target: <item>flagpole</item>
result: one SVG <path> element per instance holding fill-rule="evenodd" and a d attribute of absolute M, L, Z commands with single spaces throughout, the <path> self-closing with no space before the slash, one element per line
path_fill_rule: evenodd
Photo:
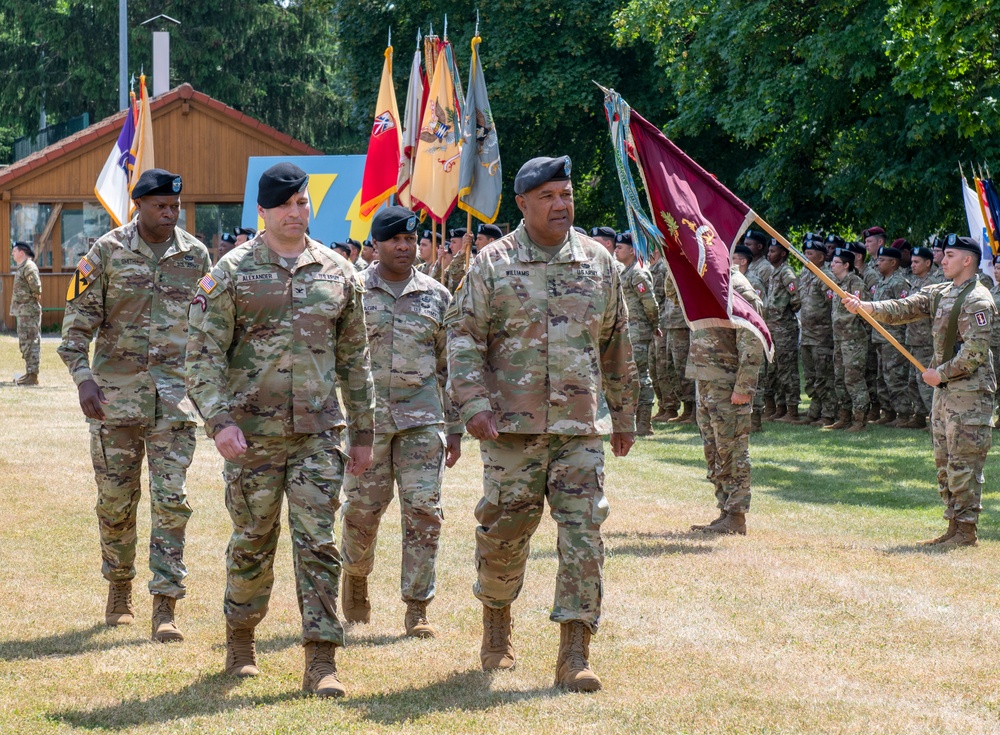
<path fill-rule="evenodd" d="M 821 270 L 809 260 L 775 229 L 754 213 L 758 224 L 788 251 L 793 254 L 814 274 L 818 277 L 840 297 L 845 298 L 850 296 Z M 891 335 L 882 325 L 863 309 L 859 309 L 857 313 L 867 322 L 922 373 L 926 370 L 925 366 Z"/>
<path fill-rule="evenodd" d="M 471 243 L 467 242 L 464 247 L 465 263 L 465 270 L 468 271 L 471 254 Z M 472 232 L 472 216 L 471 212 L 467 212 L 467 234 Z"/>

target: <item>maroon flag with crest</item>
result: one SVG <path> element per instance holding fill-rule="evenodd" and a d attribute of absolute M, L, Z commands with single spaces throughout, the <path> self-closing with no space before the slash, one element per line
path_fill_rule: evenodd
<path fill-rule="evenodd" d="M 730 288 L 731 248 L 755 217 L 754 211 L 690 158 L 656 128 L 633 110 L 629 110 L 627 120 L 635 160 L 641 170 L 654 221 L 663 237 L 665 258 L 671 272 L 685 317 L 692 329 L 739 326 L 750 329 L 762 342 L 769 357 L 773 351 L 771 336 L 763 319 L 742 296 Z"/>

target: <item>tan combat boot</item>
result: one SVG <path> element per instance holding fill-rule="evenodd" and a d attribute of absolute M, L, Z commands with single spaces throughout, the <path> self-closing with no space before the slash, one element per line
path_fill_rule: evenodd
<path fill-rule="evenodd" d="M 666 419 L 666 414 L 667 410 L 663 404 L 660 400 L 657 405 L 658 405 L 658 412 L 651 417 L 651 422 L 656 423 L 660 422 Z"/>
<path fill-rule="evenodd" d="M 371 608 L 367 586 L 367 577 L 345 574 L 343 575 L 342 596 L 342 608 L 345 621 L 351 623 L 370 623 Z"/>
<path fill-rule="evenodd" d="M 513 670 L 517 664 L 512 643 L 512 631 L 513 627 L 510 605 L 500 608 L 493 608 L 483 604 L 483 633 L 481 649 L 481 662 L 483 671 L 500 670 Z"/>
<path fill-rule="evenodd" d="M 896 419 L 897 413 L 892 409 L 884 409 L 880 418 L 871 423 L 883 426 L 889 424 Z"/>
<path fill-rule="evenodd" d="M 725 510 L 720 510 L 720 516 L 707 524 L 697 524 L 690 527 L 690 531 L 705 531 L 725 520 L 727 513 Z"/>
<path fill-rule="evenodd" d="M 977 524 L 968 522 L 956 522 L 955 534 L 938 544 L 939 548 L 947 548 L 963 546 L 977 546 L 978 541 L 977 536 Z"/>
<path fill-rule="evenodd" d="M 773 397 L 765 397 L 764 401 L 763 420 L 770 420 L 776 410 L 776 405 Z"/>
<path fill-rule="evenodd" d="M 745 519 L 745 513 L 731 512 L 727 512 L 724 518 L 714 524 L 710 525 L 703 529 L 705 532 L 726 535 L 746 535 L 747 531 Z"/>
<path fill-rule="evenodd" d="M 176 625 L 174 616 L 175 612 L 176 599 L 162 595 L 154 595 L 152 621 L 152 640 L 163 643 L 178 641 L 184 641 L 184 636 Z"/>
<path fill-rule="evenodd" d="M 410 637 L 425 638 L 432 638 L 436 637 L 436 630 L 429 622 L 426 615 L 427 601 L 409 601 L 407 605 L 404 621 L 406 636 Z"/>
<path fill-rule="evenodd" d="M 830 424 L 836 423 L 836 419 L 833 417 L 825 417 L 821 416 L 808 424 L 819 428 L 823 428 Z"/>
<path fill-rule="evenodd" d="M 556 666 L 555 685 L 573 692 L 598 692 L 602 687 L 600 679 L 589 667 L 589 645 L 591 638 L 591 632 L 588 626 L 578 620 L 560 624 L 560 643 Z"/>
<path fill-rule="evenodd" d="M 867 411 L 866 423 L 873 423 L 879 420 L 882 411 L 878 408 L 873 406 Z"/>
<path fill-rule="evenodd" d="M 301 690 L 315 694 L 319 697 L 343 697 L 346 693 L 346 689 L 337 676 L 335 661 L 335 646 L 332 642 L 324 641 L 309 641 L 304 644 L 305 652 L 305 669 Z"/>
<path fill-rule="evenodd" d="M 909 423 L 911 419 L 910 414 L 906 413 L 897 413 L 897 414 L 893 421 L 889 422 L 887 425 L 888 427 L 899 428 L 903 428 L 905 424 Z"/>
<path fill-rule="evenodd" d="M 906 423 L 897 423 L 897 428 L 912 429 L 923 429 L 927 425 L 926 416 L 920 413 L 914 413 Z"/>
<path fill-rule="evenodd" d="M 761 413 L 758 410 L 754 409 L 751 414 L 751 422 L 750 429 L 751 433 L 758 433 L 763 431 L 763 425 Z"/>
<path fill-rule="evenodd" d="M 845 432 L 850 433 L 855 433 L 863 431 L 866 426 L 866 419 L 864 411 L 855 411 L 853 414 L 853 420 L 849 427 L 845 428 Z"/>
<path fill-rule="evenodd" d="M 669 406 L 663 409 L 662 414 L 659 418 L 655 417 L 653 418 L 653 422 L 659 423 L 664 422 L 668 422 L 678 416 L 678 410 L 676 406 Z"/>
<path fill-rule="evenodd" d="M 765 420 L 769 420 L 774 422 L 778 421 L 786 415 L 787 411 L 787 405 L 783 404 L 777 404 L 776 409 L 769 419 L 765 416 Z"/>
<path fill-rule="evenodd" d="M 919 542 L 920 545 L 938 545 L 951 538 L 955 533 L 957 529 L 957 522 L 953 519 L 949 519 L 948 528 L 944 534 L 932 539 Z"/>
<path fill-rule="evenodd" d="M 670 423 L 681 424 L 692 424 L 696 423 L 696 405 L 695 401 L 683 401 L 683 414 L 679 413 L 678 417 L 671 419 Z"/>
<path fill-rule="evenodd" d="M 649 436 L 653 434 L 651 426 L 652 405 L 643 405 L 637 406 L 636 417 L 636 434 L 639 436 Z"/>
<path fill-rule="evenodd" d="M 819 410 L 815 413 L 813 413 L 813 409 L 818 405 L 815 401 L 812 407 L 811 405 L 809 412 L 805 413 L 800 413 L 795 423 L 802 425 L 811 425 L 821 420 L 821 410 Z"/>
<path fill-rule="evenodd" d="M 774 419 L 777 421 L 794 424 L 800 423 L 799 418 L 799 413 L 797 404 L 786 408 L 786 412 L 779 418 Z"/>
<path fill-rule="evenodd" d="M 823 426 L 824 429 L 835 430 L 845 429 L 851 425 L 851 412 L 842 408 L 839 413 L 838 419 L 830 424 Z"/>
<path fill-rule="evenodd" d="M 37 373 L 27 373 L 15 381 L 15 384 L 19 386 L 35 386 L 39 385 Z"/>
<path fill-rule="evenodd" d="M 225 672 L 227 676 L 242 677 L 258 676 L 259 672 L 256 661 L 254 628 L 234 629 L 227 623 L 226 632 L 226 651 Z"/>
<path fill-rule="evenodd" d="M 123 580 L 125 581 L 110 582 L 106 606 L 105 620 L 107 626 L 131 625 L 134 621 L 135 610 L 132 599 L 132 580 Z"/>

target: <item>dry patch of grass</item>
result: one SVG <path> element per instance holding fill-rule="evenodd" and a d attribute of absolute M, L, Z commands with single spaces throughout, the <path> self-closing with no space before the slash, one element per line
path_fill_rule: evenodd
<path fill-rule="evenodd" d="M 221 607 L 229 519 L 222 501 L 221 461 L 208 441 L 201 441 L 188 482 L 194 513 L 188 535 L 189 593 L 177 608 L 187 642 L 166 647 L 148 642 L 150 599 L 142 590 L 150 574 L 140 562 L 137 626 L 111 630 L 102 626 L 104 602 L 86 427 L 52 339 L 44 340 L 40 389 L 16 389 L 8 377 L 21 369 L 14 339 L 0 337 L 0 441 L 0 600 L 0 733 L 229 733 L 395 732 L 432 733 L 986 733 L 1000 731 L 997 494 L 988 493 L 980 548 L 943 553 L 923 551 L 913 543 L 942 528 L 927 433 L 875 429 L 859 437 L 775 424 L 754 438 L 754 509 L 749 537 L 714 539 L 686 532 L 688 526 L 716 515 L 694 427 L 661 427 L 622 461 L 609 457 L 605 617 L 591 657 L 607 688 L 596 696 L 568 695 L 551 688 L 558 630 L 548 619 L 556 565 L 554 524 L 546 517 L 533 545 L 527 581 L 515 613 L 519 668 L 510 674 L 488 676 L 478 670 L 480 606 L 471 593 L 474 508 L 481 488 L 478 446 L 467 440 L 462 462 L 445 477 L 446 524 L 439 564 L 439 595 L 428 611 L 442 637 L 431 641 L 404 640 L 398 588 L 399 526 L 396 504 L 384 520 L 373 584 L 374 624 L 349 629 L 350 646 L 337 656 L 349 698 L 335 703 L 299 696 L 302 658 L 287 536 L 281 540 L 271 612 L 259 630 L 262 677 L 239 683 L 222 676 L 224 622 Z M 148 538 L 148 505 L 140 505 L 140 538 Z M 1000 478 L 1000 468 L 989 462 L 987 480 Z"/>

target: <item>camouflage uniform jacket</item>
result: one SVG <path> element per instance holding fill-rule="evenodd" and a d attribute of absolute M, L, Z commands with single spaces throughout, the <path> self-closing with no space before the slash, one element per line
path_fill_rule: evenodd
<path fill-rule="evenodd" d="M 946 333 L 953 306 L 959 293 L 968 281 L 958 284 L 948 281 L 943 283 L 929 285 L 902 300 L 873 302 L 873 315 L 886 324 L 902 324 L 926 316 L 933 317 L 932 333 L 934 344 L 934 358 L 930 367 L 935 368 L 950 391 L 977 391 L 993 393 L 997 386 L 989 346 L 992 325 L 997 312 L 991 293 L 978 282 L 962 303 L 955 343 L 956 350 L 953 355 L 944 355 Z M 937 310 L 933 315 L 935 295 L 941 295 Z"/>
<path fill-rule="evenodd" d="M 465 251 L 463 250 L 454 256 L 451 263 L 445 273 L 442 283 L 449 292 L 449 294 L 453 294 L 465 276 L 466 268 Z M 471 264 L 471 255 L 469 261 Z"/>
<path fill-rule="evenodd" d="M 862 279 L 869 294 L 869 301 L 874 297 L 880 278 L 879 273 L 866 262 L 863 268 L 857 273 Z"/>
<path fill-rule="evenodd" d="M 750 283 L 756 285 L 758 282 L 762 287 L 762 291 L 760 295 L 762 302 L 766 304 L 767 293 L 771 277 L 775 268 L 770 264 L 764 255 L 755 258 L 750 262 L 746 276 Z"/>
<path fill-rule="evenodd" d="M 734 382 L 733 392 L 753 395 L 756 391 L 760 368 L 764 359 L 764 349 L 759 339 L 749 330 L 741 327 L 733 328 L 714 327 L 692 331 L 690 349 L 686 370 L 687 379 Z M 749 280 L 734 268 L 731 279 L 733 290 L 743 296 L 753 308 L 759 312 L 763 306 Z"/>
<path fill-rule="evenodd" d="M 659 311 L 654 295 L 652 278 L 647 270 L 639 266 L 637 261 L 627 267 L 621 275 L 621 281 L 624 299 L 628 310 L 629 328 L 632 341 L 647 341 L 652 339 L 659 323 Z"/>
<path fill-rule="evenodd" d="M 933 340 L 931 331 L 932 323 L 930 316 L 926 316 L 920 319 L 906 323 L 905 342 L 906 346 L 928 346 L 932 344 Z M 922 278 L 910 275 L 910 293 L 915 293 L 927 285 L 942 283 L 944 279 L 941 273 L 932 269 L 927 275 Z M 993 330 L 1000 340 L 1000 319 L 994 321 Z"/>
<path fill-rule="evenodd" d="M 664 281 L 664 302 L 666 306 L 667 315 L 664 321 L 665 328 L 672 329 L 688 329 L 688 325 L 685 318 L 673 280 L 668 271 Z"/>
<path fill-rule="evenodd" d="M 366 270 L 363 275 L 365 290 L 363 299 L 375 392 L 374 432 L 388 433 L 447 422 L 447 434 L 462 433 L 464 428 L 447 395 L 447 355 L 444 319 L 451 297 L 444 287 L 429 277 L 416 271 L 398 298 L 384 284 L 376 266 Z"/>
<path fill-rule="evenodd" d="M 995 348 L 1000 347 L 1000 319 L 995 319 L 993 323 L 991 337 L 991 348 Z M 1000 285 L 993 287 L 990 291 L 993 297 L 995 305 L 1000 309 Z"/>
<path fill-rule="evenodd" d="M 185 394 L 184 372 L 188 306 L 197 289 L 199 280 L 212 267 L 206 246 L 179 227 L 174 229 L 174 240 L 160 261 L 140 238 L 135 220 L 102 236 L 79 262 L 76 277 L 85 289 L 66 303 L 59 353 L 77 385 L 94 378 L 110 402 L 104 409 L 107 425 L 154 425 L 159 415 L 170 422 L 194 421 L 198 415 Z M 88 359 L 91 338 L 95 339 L 93 366 Z"/>
<path fill-rule="evenodd" d="M 866 330 L 871 329 L 861 316 L 853 314 L 844 307 L 842 300 L 835 295 L 832 306 L 832 324 L 835 341 L 848 342 L 868 341 L 868 334 Z M 842 289 L 849 294 L 857 296 L 861 301 L 870 301 L 870 295 L 861 277 L 855 272 L 849 272 L 843 280 L 834 279 Z"/>
<path fill-rule="evenodd" d="M 796 287 L 796 276 L 786 261 L 780 266 L 773 269 L 768 284 L 768 288 L 764 303 L 764 316 L 769 328 L 772 324 L 789 323 L 795 321 L 795 312 L 799 310 L 801 304 L 799 294 Z"/>
<path fill-rule="evenodd" d="M 41 311 L 40 299 L 41 293 L 41 284 L 38 267 L 33 260 L 27 258 L 14 272 L 13 285 L 11 299 L 11 316 L 18 317 L 37 317 Z"/>
<path fill-rule="evenodd" d="M 804 267 L 798 278 L 797 288 L 801 302 L 799 317 L 800 321 L 800 343 L 805 346 L 832 346 L 833 341 L 832 328 L 832 306 L 834 294 L 831 288 L 808 268 Z M 820 267 L 824 274 L 833 280 L 833 275 L 826 266 Z"/>
<path fill-rule="evenodd" d="M 238 426 L 245 434 L 268 436 L 317 433 L 348 426 L 351 446 L 372 445 L 374 395 L 362 300 L 363 286 L 350 261 L 310 239 L 296 262 L 287 266 L 266 244 L 262 233 L 226 255 L 203 280 L 190 308 L 187 377 L 189 393 L 204 418 L 209 437 L 228 426 Z M 340 381 L 349 421 L 345 422 L 336 393 L 336 378 Z"/>
<path fill-rule="evenodd" d="M 465 422 L 480 411 L 493 411 L 501 433 L 588 435 L 633 431 L 638 382 L 628 329 L 627 311 L 614 261 L 601 244 L 570 229 L 565 245 L 551 258 L 531 241 L 522 222 L 515 231 L 485 247 L 476 257 L 448 312 L 449 388 Z"/>
<path fill-rule="evenodd" d="M 665 261 L 662 257 L 650 266 L 649 265 L 648 271 L 652 279 L 653 285 L 653 293 L 659 309 L 662 311 L 665 298 L 665 281 L 669 278 Z"/>
<path fill-rule="evenodd" d="M 760 301 L 763 309 L 763 304 L 767 290 L 767 279 L 770 275 L 770 271 L 766 273 L 767 278 L 764 278 L 765 272 L 759 268 L 755 269 L 748 266 L 745 277 L 751 284 Z"/>
<path fill-rule="evenodd" d="M 880 277 L 873 295 L 872 301 L 885 301 L 906 298 L 910 292 L 910 283 L 898 269 L 887 277 Z M 906 328 L 902 326 L 893 327 L 887 326 L 886 330 L 898 341 L 902 343 L 905 338 Z M 872 335 L 872 342 L 876 344 L 888 344 L 887 339 L 874 329 Z"/>

